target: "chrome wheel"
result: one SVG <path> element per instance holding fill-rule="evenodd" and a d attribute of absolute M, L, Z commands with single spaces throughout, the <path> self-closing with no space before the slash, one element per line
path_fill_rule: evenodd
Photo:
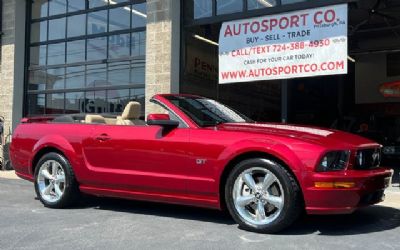
<path fill-rule="evenodd" d="M 59 201 L 63 195 L 65 190 L 65 173 L 60 163 L 56 161 L 52 160 L 48 160 L 41 165 L 37 175 L 37 183 L 40 195 L 45 201 L 53 203 Z"/>
<path fill-rule="evenodd" d="M 272 172 L 265 168 L 259 167 L 252 167 L 242 172 L 235 180 L 232 192 L 234 206 L 237 212 L 243 220 L 252 225 L 257 226 L 263 226 L 269 224 L 278 218 L 284 206 L 284 194 L 282 186 L 278 178 Z"/>

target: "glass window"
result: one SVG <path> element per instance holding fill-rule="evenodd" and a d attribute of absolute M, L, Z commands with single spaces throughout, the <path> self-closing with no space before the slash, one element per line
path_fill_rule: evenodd
<path fill-rule="evenodd" d="M 65 88 L 67 89 L 84 88 L 85 86 L 85 67 L 83 66 L 77 66 L 75 67 L 67 67 L 66 70 L 65 82 L 66 82 Z"/>
<path fill-rule="evenodd" d="M 57 19 L 49 20 L 49 40 L 64 39 L 65 39 L 66 23 L 66 18 L 61 18 Z"/>
<path fill-rule="evenodd" d="M 70 37 L 82 36 L 85 35 L 86 31 L 86 27 L 87 26 L 83 25 L 86 21 L 86 14 L 81 14 L 83 15 L 79 15 L 69 16 L 68 19 L 68 28 L 67 35 L 68 39 Z"/>
<path fill-rule="evenodd" d="M 47 21 L 41 21 L 43 22 L 38 22 L 32 23 L 31 28 L 31 43 L 47 41 Z"/>
<path fill-rule="evenodd" d="M 42 70 L 36 70 L 34 71 L 30 71 L 29 74 L 28 89 L 31 90 L 37 91 L 40 90 L 45 90 L 46 86 L 46 72 Z"/>
<path fill-rule="evenodd" d="M 110 5 L 112 5 L 122 3 L 129 2 L 129 0 L 109 0 Z"/>
<path fill-rule="evenodd" d="M 48 16 L 48 1 L 46 0 L 34 0 L 32 6 L 32 10 L 31 15 L 32 13 L 32 19 L 34 19 L 46 17 Z"/>
<path fill-rule="evenodd" d="M 214 0 L 194 0 L 193 2 L 193 6 L 194 18 L 197 19 L 201 18 L 210 17 L 212 16 L 212 1 Z"/>
<path fill-rule="evenodd" d="M 306 0 L 281 0 L 281 4 L 283 5 L 296 3 L 308 1 Z"/>
<path fill-rule="evenodd" d="M 109 37 L 109 45 L 108 43 L 109 49 L 109 58 L 112 59 L 118 58 L 129 57 L 130 53 L 130 33 L 126 34 L 122 34 L 114 35 Z"/>
<path fill-rule="evenodd" d="M 108 112 L 107 106 L 106 95 L 106 91 L 92 91 L 90 92 L 86 92 L 85 99 L 85 113 L 103 113 Z"/>
<path fill-rule="evenodd" d="M 143 62 L 138 62 L 135 60 L 133 61 L 131 61 L 130 78 L 130 84 L 144 84 L 145 82 L 145 66 Z M 143 86 L 144 88 L 144 85 Z"/>
<path fill-rule="evenodd" d="M 106 64 L 96 64 L 94 65 L 87 65 L 86 76 L 87 87 L 91 88 L 100 86 L 104 86 L 109 85 L 107 81 L 107 71 Z"/>
<path fill-rule="evenodd" d="M 63 43 L 50 44 L 48 45 L 47 62 L 48 65 L 65 64 L 65 42 L 61 42 Z"/>
<path fill-rule="evenodd" d="M 46 109 L 45 113 L 48 114 L 63 114 L 64 112 L 64 93 L 57 93 L 55 94 L 47 94 L 46 97 Z"/>
<path fill-rule="evenodd" d="M 84 92 L 72 92 L 70 93 L 66 93 L 65 98 L 65 113 L 70 114 L 79 113 L 83 113 L 85 109 L 84 104 L 83 106 L 85 97 L 84 96 Z"/>
<path fill-rule="evenodd" d="M 85 40 L 78 40 L 76 41 L 68 42 L 67 45 L 67 63 L 85 62 Z"/>
<path fill-rule="evenodd" d="M 65 87 L 64 83 L 65 75 L 65 69 L 63 68 L 55 68 L 53 69 L 49 69 L 47 70 L 46 81 L 46 89 L 49 90 L 55 90 L 64 89 Z"/>
<path fill-rule="evenodd" d="M 109 108 L 108 112 L 121 114 L 126 106 L 130 100 L 130 93 L 129 89 L 122 89 L 120 90 L 108 90 L 107 92 L 107 96 Z"/>
<path fill-rule="evenodd" d="M 108 67 L 108 81 L 110 85 L 128 85 L 130 82 L 130 76 L 129 78 L 130 70 L 130 63 L 129 61 L 126 61 L 122 62 L 110 63 Z"/>
<path fill-rule="evenodd" d="M 271 7 L 275 7 L 277 5 L 277 1 L 275 0 L 247 0 L 248 8 L 248 10 L 258 9 Z"/>
<path fill-rule="evenodd" d="M 89 2 L 89 8 L 92 8 L 106 6 L 108 4 L 108 0 L 88 0 Z M 115 0 L 111 0 L 113 1 Z"/>
<path fill-rule="evenodd" d="M 107 58 L 107 38 L 105 37 L 98 37 L 100 38 L 88 39 L 87 42 L 87 59 L 88 61 L 97 60 L 103 60 Z"/>
<path fill-rule="evenodd" d="M 27 106 L 29 115 L 43 115 L 45 112 L 45 95 L 43 94 L 29 94 L 28 97 L 28 104 Z"/>
<path fill-rule="evenodd" d="M 86 1 L 84 0 L 68 0 L 68 12 L 72 12 L 81 10 L 85 10 L 86 5 Z"/>
<path fill-rule="evenodd" d="M 132 37 L 131 46 L 132 51 L 131 55 L 134 57 L 140 56 L 144 56 L 145 55 L 146 45 L 146 33 L 144 32 L 134 32 L 136 33 L 132 33 Z"/>
<path fill-rule="evenodd" d="M 30 48 L 30 65 L 33 66 L 41 66 L 46 65 L 46 51 L 47 47 L 46 45 L 43 45 L 39 46 L 34 46 Z"/>
<path fill-rule="evenodd" d="M 114 9 L 110 9 L 109 16 L 109 29 L 110 33 L 112 31 L 128 29 L 130 28 L 130 14 L 131 12 L 129 7 L 125 6 L 125 7 L 116 8 Z"/>
<path fill-rule="evenodd" d="M 100 11 L 89 13 L 88 15 L 88 19 L 87 26 L 88 34 L 95 34 L 107 32 L 107 19 L 108 21 L 107 14 L 107 10 L 102 10 L 104 11 Z"/>
<path fill-rule="evenodd" d="M 49 16 L 61 14 L 65 14 L 66 12 L 67 5 L 67 1 L 65 0 L 50 0 L 49 3 Z"/>
<path fill-rule="evenodd" d="M 134 4 L 133 3 L 131 12 L 132 14 L 132 28 L 136 28 L 145 27 L 147 23 L 147 4 L 145 3 L 141 3 L 139 4 Z"/>
<path fill-rule="evenodd" d="M 233 13 L 240 12 L 243 10 L 243 0 L 217 0 L 217 15 Z"/>

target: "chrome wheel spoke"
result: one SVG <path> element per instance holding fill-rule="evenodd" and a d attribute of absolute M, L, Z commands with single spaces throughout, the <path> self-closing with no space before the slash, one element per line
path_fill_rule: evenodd
<path fill-rule="evenodd" d="M 55 162 L 51 162 L 52 171 L 52 175 L 55 176 L 57 175 L 58 166 Z"/>
<path fill-rule="evenodd" d="M 247 196 L 241 196 L 236 199 L 236 204 L 239 206 L 243 207 L 250 204 L 250 203 L 255 201 L 255 196 L 253 195 L 249 195 Z"/>
<path fill-rule="evenodd" d="M 275 207 L 279 209 L 281 209 L 282 205 L 283 205 L 283 201 L 282 197 L 277 196 L 273 196 L 271 195 L 267 198 L 267 202 Z"/>
<path fill-rule="evenodd" d="M 62 183 L 66 182 L 65 181 L 65 175 L 57 175 L 56 178 L 57 182 Z"/>
<path fill-rule="evenodd" d="M 45 195 L 50 195 L 51 192 L 54 186 L 52 186 L 54 185 L 50 183 L 50 184 L 43 189 L 42 193 Z"/>
<path fill-rule="evenodd" d="M 49 180 L 52 180 L 53 178 L 53 176 L 49 173 L 48 169 L 43 169 L 42 168 L 41 173 L 43 176 L 45 178 Z"/>
<path fill-rule="evenodd" d="M 255 189 L 256 191 L 256 186 L 253 176 L 249 173 L 245 173 L 242 178 L 244 182 L 250 189 L 254 191 Z"/>
<path fill-rule="evenodd" d="M 269 174 L 266 174 L 263 182 L 262 189 L 265 191 L 267 191 L 270 186 L 275 183 L 276 179 L 276 178 L 273 174 L 267 173 Z"/>
<path fill-rule="evenodd" d="M 258 221 L 262 221 L 265 220 L 266 217 L 265 212 L 265 208 L 263 203 L 262 202 L 258 202 L 257 207 L 256 214 L 256 218 Z"/>
<path fill-rule="evenodd" d="M 55 192 L 58 198 L 62 196 L 63 193 L 60 188 L 58 184 L 55 184 L 54 186 Z"/>

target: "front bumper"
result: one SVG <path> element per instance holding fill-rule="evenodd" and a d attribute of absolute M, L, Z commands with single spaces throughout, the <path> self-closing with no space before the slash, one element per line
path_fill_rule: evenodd
<path fill-rule="evenodd" d="M 357 208 L 374 204 L 381 202 L 384 198 L 384 191 L 389 185 L 391 180 L 392 172 L 391 170 L 382 168 L 371 170 L 349 170 L 337 172 L 327 172 L 323 173 L 309 172 L 304 177 L 304 182 L 306 186 L 304 189 L 304 196 L 307 214 L 342 214 L 351 213 Z M 328 183 L 333 182 L 347 182 L 354 183 L 354 186 L 349 188 L 327 188 L 315 187 L 315 182 L 324 182 Z"/>

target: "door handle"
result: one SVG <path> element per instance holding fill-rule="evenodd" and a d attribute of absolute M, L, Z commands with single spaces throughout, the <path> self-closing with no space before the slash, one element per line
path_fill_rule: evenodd
<path fill-rule="evenodd" d="M 106 141 L 111 140 L 111 138 L 108 134 L 102 133 L 104 134 L 99 134 L 101 135 L 96 136 L 96 140 L 101 141 Z"/>

